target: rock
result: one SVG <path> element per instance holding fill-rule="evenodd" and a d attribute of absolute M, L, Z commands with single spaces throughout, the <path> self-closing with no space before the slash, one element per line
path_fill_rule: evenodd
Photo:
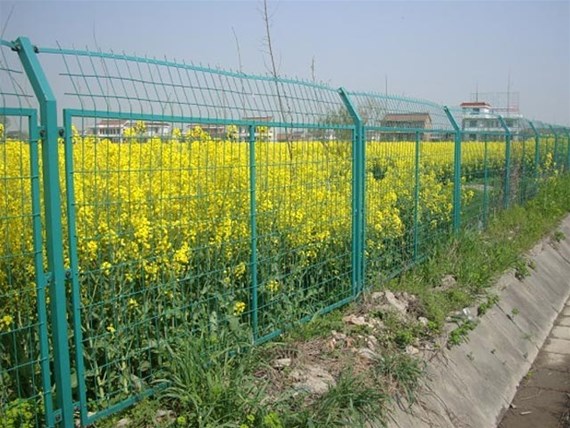
<path fill-rule="evenodd" d="M 473 321 L 474 319 L 474 317 L 471 312 L 470 308 L 466 308 L 468 307 L 464 308 L 463 308 L 461 312 L 462 317 L 469 321 Z"/>
<path fill-rule="evenodd" d="M 406 354 L 411 355 L 415 355 L 419 354 L 419 350 L 415 347 L 411 345 L 407 345 L 405 350 Z"/>
<path fill-rule="evenodd" d="M 291 358 L 281 358 L 274 360 L 272 363 L 272 367 L 276 368 L 277 369 L 282 369 L 290 366 L 292 361 Z"/>
<path fill-rule="evenodd" d="M 131 420 L 128 418 L 122 418 L 116 423 L 115 427 L 118 428 L 123 428 L 127 427 L 131 424 Z"/>
<path fill-rule="evenodd" d="M 454 287 L 456 284 L 457 283 L 455 277 L 449 274 L 447 275 L 445 275 L 441 280 L 441 287 L 444 289 L 448 289 Z"/>
<path fill-rule="evenodd" d="M 332 375 L 322 368 L 318 366 L 310 365 L 294 369 L 290 374 L 290 377 L 297 382 L 293 384 L 294 389 L 305 391 L 311 394 L 321 395 L 327 392 L 330 387 L 336 385 L 336 383 Z"/>
<path fill-rule="evenodd" d="M 374 318 L 373 317 L 370 321 L 370 324 L 376 329 L 382 329 L 385 327 L 383 322 L 381 320 Z"/>
<path fill-rule="evenodd" d="M 377 302 L 378 301 L 382 301 L 384 298 L 384 292 L 376 292 L 372 293 L 371 296 L 370 296 L 372 300 Z"/>
<path fill-rule="evenodd" d="M 338 332 L 334 330 L 332 330 L 331 334 L 335 340 L 342 341 L 346 340 L 347 338 L 346 334 Z"/>
<path fill-rule="evenodd" d="M 419 316 L 418 321 L 422 326 L 427 326 L 429 322 L 430 321 L 426 318 L 424 317 L 420 317 Z"/>
<path fill-rule="evenodd" d="M 364 316 L 356 316 L 353 314 L 343 317 L 343 321 L 346 323 L 355 325 L 360 326 L 366 325 L 370 325 L 366 320 Z"/>
<path fill-rule="evenodd" d="M 357 352 L 358 354 L 365 359 L 372 361 L 374 361 L 377 357 L 377 356 L 371 349 L 367 348 L 361 348 L 357 350 Z"/>
<path fill-rule="evenodd" d="M 378 340 L 375 336 L 371 335 L 369 335 L 366 339 L 367 347 L 373 351 L 377 348 L 379 344 Z"/>
<path fill-rule="evenodd" d="M 399 313 L 401 314 L 405 314 L 407 310 L 407 301 L 406 303 L 402 302 L 396 298 L 396 296 L 390 291 L 385 291 L 384 295 L 386 300 L 389 305 Z"/>
<path fill-rule="evenodd" d="M 172 410 L 166 410 L 160 409 L 156 412 L 154 420 L 155 424 L 159 425 L 160 424 L 165 424 L 166 422 L 170 422 L 176 419 L 176 415 L 175 414 Z"/>

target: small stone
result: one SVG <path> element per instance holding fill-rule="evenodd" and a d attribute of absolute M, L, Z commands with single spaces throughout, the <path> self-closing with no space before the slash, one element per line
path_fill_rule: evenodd
<path fill-rule="evenodd" d="M 361 348 L 357 350 L 357 352 L 358 354 L 365 359 L 372 361 L 376 359 L 377 357 L 376 355 L 371 349 L 367 348 Z"/>
<path fill-rule="evenodd" d="M 407 345 L 405 349 L 406 354 L 410 355 L 414 355 L 419 354 L 419 350 L 415 347 L 411 345 Z"/>
<path fill-rule="evenodd" d="M 405 314 L 407 309 L 407 303 L 404 303 L 398 300 L 394 294 L 390 291 L 386 291 L 385 293 L 385 297 L 389 305 L 398 312 L 402 314 Z"/>
<path fill-rule="evenodd" d="M 441 280 L 441 284 L 442 288 L 447 289 L 454 287 L 456 284 L 457 283 L 455 277 L 449 274 L 447 275 L 445 275 Z"/>
<path fill-rule="evenodd" d="M 156 411 L 154 422 L 157 424 L 162 424 L 175 419 L 176 417 L 175 413 L 171 410 L 166 410 L 160 409 Z"/>
<path fill-rule="evenodd" d="M 116 428 L 123 428 L 127 427 L 131 424 L 131 420 L 128 418 L 122 418 L 115 424 Z"/>
<path fill-rule="evenodd" d="M 461 313 L 464 318 L 470 321 L 474 320 L 474 318 L 471 312 L 470 308 L 466 308 L 468 307 L 462 309 Z"/>
<path fill-rule="evenodd" d="M 272 367 L 276 368 L 277 369 L 281 369 L 290 366 L 292 361 L 291 358 L 281 358 L 274 360 L 272 363 Z"/>
<path fill-rule="evenodd" d="M 379 343 L 377 338 L 375 336 L 371 335 L 369 335 L 366 339 L 367 344 L 369 349 L 374 350 L 378 347 Z"/>
<path fill-rule="evenodd" d="M 429 322 L 430 321 L 426 318 L 424 317 L 420 317 L 419 316 L 418 321 L 422 326 L 427 326 Z"/>
<path fill-rule="evenodd" d="M 371 299 L 374 301 L 380 301 L 384 299 L 384 292 L 375 292 L 371 294 Z"/>
<path fill-rule="evenodd" d="M 356 325 L 358 326 L 369 325 L 364 317 L 365 316 L 356 316 L 353 314 L 343 317 L 343 321 L 346 323 Z"/>
<path fill-rule="evenodd" d="M 347 339 L 347 338 L 346 334 L 332 330 L 331 334 L 335 340 L 343 341 Z"/>
<path fill-rule="evenodd" d="M 290 374 L 291 379 L 298 381 L 293 386 L 295 389 L 305 391 L 312 394 L 322 395 L 327 392 L 330 387 L 336 385 L 334 378 L 325 370 L 318 366 L 305 366 L 293 370 Z"/>

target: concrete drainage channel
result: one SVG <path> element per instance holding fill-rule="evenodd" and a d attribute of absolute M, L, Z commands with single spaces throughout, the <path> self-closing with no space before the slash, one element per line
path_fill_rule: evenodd
<path fill-rule="evenodd" d="M 559 229 L 566 238 L 558 242 L 546 237 L 532 249 L 529 256 L 535 262 L 530 275 L 520 280 L 516 278 L 513 272 L 507 273 L 500 278 L 494 291 L 500 298 L 499 302 L 482 317 L 476 329 L 469 333 L 467 342 L 441 352 L 427 364 L 427 379 L 422 391 L 417 393 L 418 401 L 410 408 L 396 408 L 389 426 L 402 428 L 417 427 L 448 427 L 459 428 L 496 427 L 509 407 L 521 381 L 527 374 L 570 295 L 570 215 L 560 224 Z M 566 341 L 561 346 L 570 346 L 570 341 Z"/>

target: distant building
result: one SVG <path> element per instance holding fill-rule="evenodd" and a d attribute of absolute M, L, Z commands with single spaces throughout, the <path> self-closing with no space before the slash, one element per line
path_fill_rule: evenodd
<path fill-rule="evenodd" d="M 276 141 L 275 140 L 274 128 L 267 126 L 257 125 L 255 131 L 255 136 L 256 140 Z M 242 120 L 244 121 L 259 122 L 271 122 L 274 118 L 271 116 L 253 116 L 249 117 L 243 117 Z M 249 126 L 245 125 L 241 125 L 239 128 L 239 141 L 245 141 L 249 140 L 250 134 L 249 130 Z"/>
<path fill-rule="evenodd" d="M 462 121 L 461 126 L 463 133 L 463 140 L 471 141 L 476 140 L 481 140 L 485 138 L 490 138 L 491 133 L 503 133 L 504 131 L 499 120 L 498 116 L 491 105 L 487 102 L 476 101 L 472 102 L 465 102 L 460 104 L 462 111 Z M 518 131 L 523 128 L 523 116 L 519 114 L 509 113 L 504 119 L 506 126 L 514 133 L 516 139 Z"/>
<path fill-rule="evenodd" d="M 203 131 L 209 135 L 211 139 L 216 140 L 223 140 L 227 138 L 227 125 L 211 124 L 201 124 L 197 123 L 195 124 L 191 124 L 186 127 L 187 130 L 191 130 L 196 127 L 200 127 Z"/>
<path fill-rule="evenodd" d="M 118 119 L 102 119 L 93 127 L 89 131 L 89 135 L 93 135 L 100 139 L 108 139 L 114 142 L 122 142 L 124 139 L 124 134 L 126 129 L 134 127 L 137 122 L 138 121 Z M 170 136 L 172 129 L 171 123 L 154 121 L 143 121 L 145 127 L 145 131 L 141 136 L 146 138 Z"/>
<path fill-rule="evenodd" d="M 383 132 L 382 138 L 389 141 L 410 141 L 415 140 L 417 130 L 428 130 L 432 128 L 432 120 L 429 113 L 419 112 L 414 112 L 410 113 L 386 113 L 384 117 L 381 121 L 381 126 L 387 128 L 399 128 L 403 131 L 392 132 Z M 420 131 L 420 138 L 425 139 L 429 139 L 431 134 Z M 415 130 L 412 132 L 408 131 L 408 129 Z"/>

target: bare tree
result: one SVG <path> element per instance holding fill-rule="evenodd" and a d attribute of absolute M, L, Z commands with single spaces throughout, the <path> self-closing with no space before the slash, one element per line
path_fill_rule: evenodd
<path fill-rule="evenodd" d="M 280 86 L 278 69 L 276 64 L 271 33 L 271 27 L 270 18 L 268 10 L 268 0 L 263 0 L 263 7 L 262 14 L 265 26 L 266 36 L 266 43 L 267 51 L 270 61 L 270 73 L 273 78 L 275 83 L 276 93 L 281 122 L 286 123 L 288 119 L 286 112 L 290 114 L 290 108 L 283 100 Z M 290 134 L 286 128 L 285 132 L 287 143 L 290 160 L 293 160 L 293 151 Z"/>

